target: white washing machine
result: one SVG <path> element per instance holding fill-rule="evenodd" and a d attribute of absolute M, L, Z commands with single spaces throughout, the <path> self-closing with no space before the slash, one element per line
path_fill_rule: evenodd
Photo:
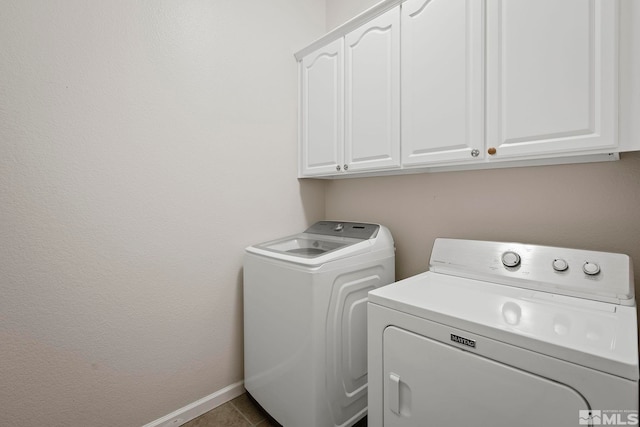
<path fill-rule="evenodd" d="M 246 248 L 244 262 L 244 350 L 245 388 L 273 418 L 285 427 L 312 427 L 351 426 L 367 414 L 367 292 L 395 281 L 395 251 L 392 236 L 387 228 L 376 224 L 324 221 L 315 224 L 303 233 Z"/>
<path fill-rule="evenodd" d="M 627 255 L 519 244 L 446 239 L 437 239 L 433 248 L 429 271 L 370 292 L 368 305 L 369 385 L 369 426 L 457 427 L 470 425 L 500 427 L 524 426 L 638 425 L 638 337 L 632 266 Z"/>

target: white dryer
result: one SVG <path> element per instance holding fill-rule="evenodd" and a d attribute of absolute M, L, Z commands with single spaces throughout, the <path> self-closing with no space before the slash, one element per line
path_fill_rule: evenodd
<path fill-rule="evenodd" d="M 351 426 L 366 415 L 367 409 L 367 292 L 395 281 L 395 251 L 391 232 L 381 225 L 347 222 L 322 221 L 315 224 L 302 233 L 246 248 L 244 263 L 244 350 L 245 388 L 267 412 L 285 427 L 312 427 Z"/>
<path fill-rule="evenodd" d="M 446 239 L 437 239 L 433 248 L 429 271 L 370 292 L 368 307 L 369 383 L 369 426 L 455 427 L 466 425 L 501 427 L 523 426 L 638 425 L 638 337 L 632 266 L 627 255 L 519 244 Z"/>

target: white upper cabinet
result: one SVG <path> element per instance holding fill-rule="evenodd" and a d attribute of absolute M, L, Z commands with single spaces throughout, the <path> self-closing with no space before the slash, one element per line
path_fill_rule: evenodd
<path fill-rule="evenodd" d="M 633 71 L 638 63 L 640 39 L 632 29 L 640 25 L 640 0 L 486 0 L 383 0 L 296 54 L 300 69 L 300 176 L 321 177 L 401 173 L 405 170 L 426 171 L 614 160 L 620 151 L 640 150 L 640 131 L 629 125 L 638 114 L 640 80 Z M 621 6 L 626 15 L 619 18 Z"/>
<path fill-rule="evenodd" d="M 343 66 L 343 39 L 341 38 L 305 56 L 301 62 L 301 73 L 300 116 L 301 122 L 300 139 L 301 176 L 320 175 L 336 173 L 336 168 L 343 164 L 344 136 L 344 120 L 343 107 L 344 103 Z"/>
<path fill-rule="evenodd" d="M 493 158 L 540 155 L 612 148 L 617 146 L 617 2 L 612 0 L 487 0 L 487 147 Z"/>
<path fill-rule="evenodd" d="M 482 158 L 484 154 L 484 74 L 483 70 L 484 40 L 484 0 L 408 0 L 402 4 L 402 165 L 414 166 L 456 161 L 474 161 Z"/>
<path fill-rule="evenodd" d="M 367 22 L 340 38 L 305 55 L 301 62 L 301 91 L 300 172 L 301 176 L 341 175 L 347 173 L 400 167 L 400 8 L 396 7 Z"/>
<path fill-rule="evenodd" d="M 400 7 L 388 11 L 355 30 L 345 35 L 345 164 L 342 168 L 348 172 L 400 167 Z"/>

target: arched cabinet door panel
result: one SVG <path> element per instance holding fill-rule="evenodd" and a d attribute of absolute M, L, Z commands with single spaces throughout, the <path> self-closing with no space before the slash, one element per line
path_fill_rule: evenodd
<path fill-rule="evenodd" d="M 345 36 L 345 161 L 348 171 L 358 171 L 376 169 L 396 168 L 400 166 L 400 7 L 395 7 Z"/>
<path fill-rule="evenodd" d="M 300 109 L 301 119 L 300 152 L 301 168 L 300 172 L 302 176 L 324 175 L 336 173 L 336 167 L 343 164 L 344 136 L 344 116 L 343 112 L 344 94 L 343 76 L 344 71 L 343 58 L 343 39 L 341 38 L 304 57 L 300 66 L 301 79 Z"/>

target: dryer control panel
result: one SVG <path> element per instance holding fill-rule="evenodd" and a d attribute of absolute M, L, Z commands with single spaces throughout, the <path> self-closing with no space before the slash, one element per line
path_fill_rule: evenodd
<path fill-rule="evenodd" d="M 634 294 L 633 271 L 631 261 L 627 255 L 621 254 L 515 243 L 479 241 L 439 238 L 434 244 L 430 264 L 431 271 L 507 285 L 617 304 L 634 305 Z"/>

